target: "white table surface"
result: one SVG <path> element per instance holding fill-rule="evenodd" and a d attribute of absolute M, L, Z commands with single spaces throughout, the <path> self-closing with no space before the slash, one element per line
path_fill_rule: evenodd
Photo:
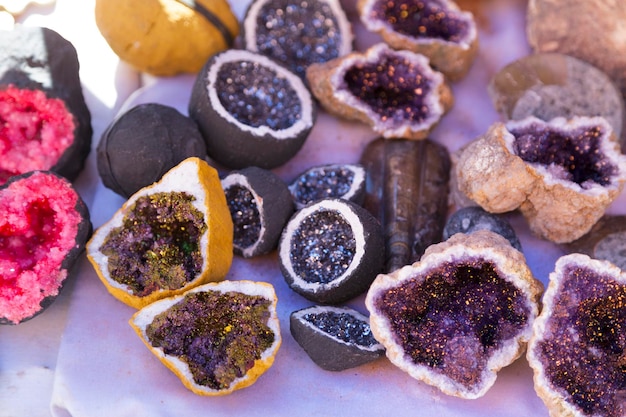
<path fill-rule="evenodd" d="M 484 398 L 471 401 L 448 397 L 397 370 L 385 359 L 355 369 L 337 373 L 322 371 L 313 364 L 292 339 L 288 330 L 288 313 L 310 304 L 287 288 L 277 270 L 275 253 L 259 260 L 246 262 L 236 258 L 228 279 L 266 279 L 274 284 L 278 293 L 283 344 L 273 367 L 251 387 L 224 398 L 199 397 L 184 389 L 178 380 L 148 352 L 126 323 L 133 311 L 110 296 L 98 280 L 88 262 L 83 258 L 78 275 L 44 314 L 17 326 L 0 326 L 0 417 L 100 416 L 241 415 L 380 415 L 385 414 L 447 417 L 462 416 L 547 416 L 547 409 L 534 393 L 531 370 L 523 357 L 501 372 L 495 385 Z M 97 30 L 93 16 L 94 0 L 57 0 L 55 7 L 36 8 L 20 19 L 25 24 L 51 27 L 72 42 L 78 51 L 85 94 L 93 118 L 94 148 L 102 132 L 119 110 L 140 102 L 155 101 L 176 107 L 184 112 L 193 76 L 162 78 L 142 76 L 117 59 Z M 525 0 L 482 0 L 478 18 L 481 23 L 479 55 L 467 78 L 453 86 L 456 100 L 455 106 L 432 134 L 432 138 L 445 144 L 453 151 L 483 132 L 498 118 L 487 95 L 486 86 L 492 75 L 506 64 L 528 53 L 524 30 Z M 318 123 L 302 151 L 291 162 L 275 171 L 287 181 L 307 167 L 324 162 L 356 162 L 363 147 L 376 136 L 364 125 L 340 121 L 320 112 Z M 90 209 L 95 228 L 107 220 L 123 201 L 103 186 L 98 178 L 93 151 L 85 171 L 75 183 Z M 520 215 L 513 215 L 510 219 L 519 234 L 531 271 L 545 283 L 563 249 L 532 236 Z M 356 25 L 356 47 L 362 49 L 376 39 Z M 615 213 L 625 212 L 623 195 L 609 211 Z M 235 11 L 241 16 L 248 1 L 233 1 Z M 363 312 L 362 297 L 349 304 Z"/>

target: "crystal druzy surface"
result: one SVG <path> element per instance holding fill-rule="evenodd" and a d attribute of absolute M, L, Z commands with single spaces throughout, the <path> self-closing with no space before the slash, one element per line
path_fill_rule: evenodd
<path fill-rule="evenodd" d="M 265 298 L 236 292 L 201 291 L 186 295 L 184 299 L 166 311 L 156 316 L 146 329 L 146 334 L 152 346 L 162 348 L 165 354 L 176 356 L 187 363 L 196 383 L 217 390 L 228 388 L 235 379 L 243 377 L 254 365 L 255 361 L 274 343 L 275 334 L 267 325 L 270 315 L 269 309 L 271 302 Z"/>
<path fill-rule="evenodd" d="M 341 166 L 334 166 L 332 167 L 321 167 L 317 169 L 311 169 L 297 179 L 293 187 L 293 193 L 296 200 L 303 204 L 305 204 L 326 198 L 339 198 L 347 193 L 351 188 L 354 181 L 354 170 Z"/>
<path fill-rule="evenodd" d="M 617 167 L 608 159 L 601 149 L 601 139 L 605 134 L 600 126 L 593 126 L 579 127 L 572 131 L 567 132 L 556 129 L 551 129 L 534 124 L 527 127 L 509 130 L 515 138 L 514 147 L 515 153 L 526 162 L 540 164 L 547 167 L 558 177 L 576 183 L 585 189 L 592 182 L 603 186 L 608 185 L 617 171 Z"/>
<path fill-rule="evenodd" d="M 547 378 L 554 385 L 555 389 L 562 392 L 587 415 L 600 415 L 608 417 L 621 417 L 626 410 L 624 403 L 624 393 L 626 393 L 626 285 L 618 283 L 610 277 L 600 276 L 592 269 L 577 265 L 571 265 L 562 272 L 564 277 L 563 286 L 553 304 L 553 312 L 547 324 L 544 339 L 539 342 L 535 350 L 544 366 Z"/>
<path fill-rule="evenodd" d="M 349 344 L 355 344 L 366 347 L 375 345 L 378 343 L 372 334 L 370 326 L 367 322 L 360 320 L 353 315 L 344 312 L 328 311 L 317 313 L 308 313 L 303 315 L 302 318 L 312 324 L 321 331 L 330 335 Z"/>
<path fill-rule="evenodd" d="M 425 99 L 432 89 L 432 81 L 422 73 L 420 66 L 397 54 L 383 53 L 376 62 L 365 62 L 354 65 L 347 69 L 344 76 L 345 88 L 373 111 L 384 122 L 389 119 L 401 123 L 408 121 L 415 123 L 420 123 L 425 120 L 431 111 L 425 103 Z"/>
<path fill-rule="evenodd" d="M 69 111 L 62 100 L 53 98 L 48 98 L 44 92 L 40 90 L 20 89 L 10 86 L 0 91 L 0 184 L 4 184 L 11 176 L 35 170 L 48 170 L 54 167 L 65 151 L 73 144 L 75 124 L 73 115 Z"/>
<path fill-rule="evenodd" d="M 376 308 L 389 320 L 392 332 L 408 358 L 417 364 L 434 368 L 451 379 L 468 386 L 478 383 L 491 353 L 501 347 L 502 341 L 515 337 L 521 328 L 526 326 L 530 312 L 525 297 L 514 285 L 500 277 L 497 268 L 492 262 L 477 258 L 468 258 L 431 269 L 423 282 L 412 279 L 379 295 L 375 301 Z"/>
<path fill-rule="evenodd" d="M 203 259 L 199 243 L 201 237 L 207 229 L 203 214 L 191 204 L 196 198 L 185 192 L 154 193 L 139 197 L 124 217 L 122 226 L 112 230 L 105 240 L 100 251 L 108 257 L 108 269 L 112 279 L 130 287 L 136 296 L 145 296 L 159 289 L 178 289 L 195 278 L 202 271 Z"/>
<path fill-rule="evenodd" d="M 374 3 L 369 18 L 386 22 L 397 32 L 410 37 L 421 38 L 433 38 L 455 43 L 459 42 L 467 35 L 468 27 L 467 22 L 460 20 L 449 11 L 442 1 L 431 0 L 380 0 Z"/>
<path fill-rule="evenodd" d="M 232 61 L 221 64 L 216 81 L 219 100 L 229 114 L 243 124 L 254 127 L 267 126 L 274 130 L 282 130 L 290 127 L 303 117 L 300 98 L 287 79 L 280 77 L 270 68 L 255 62 L 245 61 Z"/>
<path fill-rule="evenodd" d="M 234 185 L 224 189 L 234 226 L 234 244 L 239 247 L 247 247 L 251 246 L 258 241 L 261 231 L 261 218 L 255 197 L 248 188 L 238 185 Z"/>
<path fill-rule="evenodd" d="M 337 19 L 328 3 L 320 0 L 297 1 L 291 0 L 272 0 L 266 2 L 260 9 L 256 18 L 256 44 L 259 52 L 278 61 L 304 79 L 306 69 L 311 63 L 324 62 L 339 56 L 343 40 Z"/>
<path fill-rule="evenodd" d="M 356 241 L 350 224 L 339 212 L 331 210 L 319 210 L 303 219 L 295 231 L 295 235 L 291 241 L 290 255 L 293 268 L 296 274 L 308 282 L 325 284 L 331 282 L 341 276 L 349 267 L 356 253 Z"/>

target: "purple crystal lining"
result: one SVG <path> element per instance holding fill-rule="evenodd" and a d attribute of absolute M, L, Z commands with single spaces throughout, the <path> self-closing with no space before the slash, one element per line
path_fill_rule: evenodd
<path fill-rule="evenodd" d="M 265 3 L 260 9 L 256 18 L 256 44 L 259 52 L 276 60 L 281 63 L 304 79 L 307 67 L 313 63 L 322 63 L 339 56 L 343 41 L 337 18 L 326 1 L 316 0 L 299 1 L 287 0 L 272 0 Z"/>
<path fill-rule="evenodd" d="M 373 335 L 369 324 L 348 313 L 331 311 L 304 314 L 302 318 L 315 326 L 321 331 L 337 338 L 347 343 L 368 347 L 378 343 Z"/>
<path fill-rule="evenodd" d="M 277 76 L 276 72 L 271 69 L 252 61 L 234 61 L 221 64 L 217 77 L 216 84 L 217 92 L 220 102 L 227 112 L 244 125 L 254 127 L 267 126 L 274 130 L 283 130 L 292 126 L 302 118 L 302 109 L 300 98 L 287 79 Z"/>
<path fill-rule="evenodd" d="M 431 110 L 426 103 L 426 98 L 431 91 L 432 83 L 430 79 L 422 73 L 420 66 L 398 55 L 382 54 L 377 62 L 365 63 L 352 66 L 345 73 L 344 78 L 347 88 L 351 93 L 378 115 L 382 122 L 392 121 L 398 123 L 404 123 L 408 121 L 415 123 L 421 123 L 428 117 Z"/>
<path fill-rule="evenodd" d="M 600 126 L 581 127 L 569 132 L 533 124 L 528 127 L 510 130 L 515 138 L 514 149 L 515 153 L 526 162 L 539 164 L 556 168 L 558 175 L 585 188 L 591 182 L 604 186 L 608 185 L 616 174 L 617 168 L 600 149 L 601 139 L 605 134 Z"/>
<path fill-rule="evenodd" d="M 202 271 L 203 259 L 198 242 L 207 228 L 203 214 L 193 207 L 192 202 L 196 198 L 184 192 L 158 193 L 138 198 L 124 218 L 122 226 L 111 231 L 105 240 L 100 250 L 108 257 L 108 267 L 111 278 L 116 281 L 130 286 L 136 296 L 145 296 L 158 289 L 178 289 L 196 277 Z"/>
<path fill-rule="evenodd" d="M 536 351 L 545 368 L 546 376 L 555 388 L 586 415 L 600 415 L 608 417 L 623 416 L 625 411 L 623 396 L 626 392 L 626 285 L 617 283 L 613 278 L 600 275 L 588 267 L 576 265 L 568 265 L 563 272 L 563 286 L 554 302 L 552 315 L 547 324 L 544 339 L 538 343 Z"/>
<path fill-rule="evenodd" d="M 250 247 L 259 240 L 261 231 L 261 219 L 258 207 L 255 199 L 250 190 L 243 186 L 239 185 L 234 185 L 225 189 L 226 198 L 234 225 L 234 242 L 235 246 L 242 248 Z"/>
<path fill-rule="evenodd" d="M 295 231 L 291 240 L 290 251 L 290 259 L 295 273 L 304 280 L 311 283 L 327 284 L 341 276 L 349 267 L 356 253 L 356 241 L 350 224 L 340 213 L 334 210 L 321 209 L 304 218 Z"/>
<path fill-rule="evenodd" d="M 335 167 L 313 169 L 305 173 L 296 180 L 293 193 L 296 200 L 303 204 L 306 204 L 326 198 L 340 198 L 350 191 L 354 180 L 354 172 L 350 169 L 339 166 Z"/>
<path fill-rule="evenodd" d="M 428 39 L 433 38 L 455 43 L 461 42 L 467 35 L 469 28 L 468 22 L 460 19 L 441 2 L 432 0 L 379 0 L 374 5 L 370 14 L 370 19 L 386 21 L 396 32 L 411 37 Z"/>
<path fill-rule="evenodd" d="M 475 258 L 445 264 L 431 269 L 423 282 L 412 279 L 378 296 L 375 301 L 376 309 L 390 320 L 391 331 L 407 356 L 415 363 L 435 368 L 448 377 L 469 387 L 479 382 L 490 355 L 501 346 L 503 342 L 515 337 L 528 323 L 530 312 L 526 299 L 514 285 L 500 277 L 497 267 L 491 261 Z"/>
<path fill-rule="evenodd" d="M 233 292 L 224 293 L 212 292 L 198 292 L 184 296 L 183 300 L 168 310 L 156 316 L 145 332 L 152 346 L 162 348 L 165 354 L 176 356 L 188 363 L 196 383 L 217 390 L 228 388 L 235 379 L 242 377 L 254 366 L 254 362 L 274 343 L 275 335 L 268 326 L 270 301 L 262 297 Z"/>

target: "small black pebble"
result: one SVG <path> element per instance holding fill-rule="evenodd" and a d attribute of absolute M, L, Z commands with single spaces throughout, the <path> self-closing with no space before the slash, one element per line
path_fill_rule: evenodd
<path fill-rule="evenodd" d="M 521 244 L 513 228 L 503 217 L 490 213 L 479 207 L 474 206 L 462 208 L 451 215 L 444 227 L 443 235 L 444 241 L 456 233 L 471 233 L 478 230 L 488 230 L 501 235 L 508 240 L 513 247 L 521 252 L 522 250 Z"/>

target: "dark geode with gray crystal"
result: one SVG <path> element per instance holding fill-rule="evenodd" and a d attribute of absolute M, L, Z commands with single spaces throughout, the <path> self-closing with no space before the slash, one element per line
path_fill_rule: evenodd
<path fill-rule="evenodd" d="M 251 166 L 270 169 L 284 164 L 300 150 L 313 126 L 315 117 L 315 107 L 310 94 L 299 77 L 264 56 L 248 51 L 231 49 L 215 55 L 210 59 L 199 74 L 193 87 L 188 110 L 191 118 L 196 121 L 207 146 L 208 155 L 217 162 L 227 167 L 239 169 Z"/>
<path fill-rule="evenodd" d="M 290 313 L 290 330 L 293 337 L 315 363 L 323 369 L 331 371 L 340 371 L 359 366 L 377 359 L 384 355 L 385 349 L 373 336 L 367 317 L 351 308 L 343 307 L 313 306 Z"/>
<path fill-rule="evenodd" d="M 257 0 L 249 6 L 242 25 L 245 48 L 269 57 L 288 68 L 304 80 L 307 66 L 313 63 L 325 62 L 348 53 L 352 48 L 352 36 L 350 24 L 338 0 L 310 0 L 306 1 L 282 0 Z"/>
<path fill-rule="evenodd" d="M 279 258 L 281 271 L 287 283 L 292 289 L 308 299 L 321 304 L 336 304 L 350 299 L 364 292 L 382 269 L 383 236 L 379 222 L 362 207 L 343 199 L 324 199 L 303 208 L 295 213 L 284 228 L 279 244 Z"/>
<path fill-rule="evenodd" d="M 471 233 L 478 230 L 488 230 L 499 234 L 507 239 L 513 247 L 522 252 L 521 244 L 514 230 L 508 221 L 501 215 L 490 213 L 477 206 L 468 206 L 460 209 L 453 213 L 445 224 L 443 231 L 443 240 L 447 239 L 456 233 Z"/>
<path fill-rule="evenodd" d="M 275 249 L 277 245 L 284 226 L 294 212 L 294 204 L 287 186 L 278 176 L 271 171 L 256 167 L 250 167 L 237 171 L 233 171 L 222 180 L 222 184 L 233 222 L 234 228 L 233 248 L 235 253 L 247 258 L 265 254 Z"/>

